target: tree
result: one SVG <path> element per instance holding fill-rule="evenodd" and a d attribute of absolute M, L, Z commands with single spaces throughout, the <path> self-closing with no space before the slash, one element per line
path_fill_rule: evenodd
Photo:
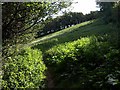
<path fill-rule="evenodd" d="M 119 19 L 120 15 L 120 1 L 118 2 L 116 2 L 113 8 L 113 10 L 112 17 L 114 22 L 118 24 L 120 23 L 120 17 Z"/>
<path fill-rule="evenodd" d="M 113 7 L 115 3 L 116 2 L 97 2 L 98 6 L 99 4 L 100 10 L 102 13 L 103 18 L 106 23 L 108 23 L 112 21 L 112 13 Z"/>
<path fill-rule="evenodd" d="M 54 3 L 46 2 L 4 2 L 2 5 L 2 40 L 3 44 L 2 51 L 3 51 L 2 53 L 3 57 L 6 57 L 11 56 L 17 54 L 15 53 L 21 49 L 20 46 L 19 48 L 20 44 L 26 44 L 34 39 L 37 32 L 39 30 L 43 27 L 45 22 L 52 16 L 52 14 L 56 13 L 62 9 L 67 7 L 72 3 L 62 2 L 52 2 Z"/>
<path fill-rule="evenodd" d="M 18 2 L 5 2 L 4 4 L 3 2 L 2 9 L 3 13 L 2 14 L 3 17 L 2 18 L 3 23 L 2 27 L 3 31 L 3 43 L 6 44 L 11 42 L 12 43 L 16 44 L 17 42 L 22 43 L 23 40 L 25 43 L 24 39 L 27 39 L 26 36 L 30 37 L 29 35 L 32 33 L 34 33 L 36 29 L 34 31 L 35 26 L 36 26 L 41 23 L 45 21 L 47 17 L 48 19 L 52 14 L 57 12 L 61 10 L 61 9 L 66 7 L 70 5 L 70 3 L 64 2 L 55 2 L 51 3 L 47 2 L 32 2 L 28 3 Z"/>
<path fill-rule="evenodd" d="M 118 43 L 117 43 L 119 48 L 120 44 L 120 29 L 119 31 L 120 23 L 120 17 L 119 19 L 120 15 L 120 1 L 116 2 L 100 2 L 96 3 L 99 4 L 100 8 L 101 11 L 103 15 L 102 16 L 105 22 L 106 23 L 110 23 L 110 22 L 114 24 L 115 26 L 116 24 L 116 29 L 115 29 L 117 33 L 118 34 L 116 34 L 118 38 L 117 37 Z"/>

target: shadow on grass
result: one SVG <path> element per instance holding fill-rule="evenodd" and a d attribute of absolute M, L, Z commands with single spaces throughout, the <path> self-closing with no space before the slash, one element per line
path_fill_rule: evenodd
<path fill-rule="evenodd" d="M 74 33 L 79 32 L 80 32 L 79 29 L 85 29 L 83 28 L 87 27 L 93 23 L 89 23 L 89 24 L 83 26 L 77 27 L 79 28 L 72 30 L 74 31 L 69 31 L 64 33 L 64 31 L 62 34 L 58 34 L 58 35 L 52 37 L 40 42 L 37 42 L 39 43 L 35 45 L 31 48 L 36 48 L 41 50 L 43 53 L 47 50 L 53 47 L 53 46 L 67 42 L 73 41 L 79 39 L 80 37 L 80 35 L 79 34 L 75 35 L 74 34 Z"/>
<path fill-rule="evenodd" d="M 39 42 L 35 45 L 31 48 L 36 48 L 41 50 L 43 53 L 47 50 L 53 47 L 53 46 L 67 42 L 69 42 L 79 39 L 83 37 L 94 35 L 96 36 L 100 35 L 104 35 L 112 32 L 114 30 L 109 26 L 111 25 L 107 25 L 103 24 L 104 23 L 99 20 L 95 20 L 94 22 L 91 22 L 83 26 L 80 26 L 72 30 L 71 29 L 73 28 L 69 28 L 70 30 L 64 32 L 64 30 L 61 34 L 61 31 L 59 34 L 55 35 L 54 36 L 49 38 L 49 37 L 46 39 Z"/>

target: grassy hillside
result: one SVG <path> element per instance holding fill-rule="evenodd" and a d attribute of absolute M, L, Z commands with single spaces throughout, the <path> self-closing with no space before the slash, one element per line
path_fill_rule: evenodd
<path fill-rule="evenodd" d="M 119 30 L 116 26 L 111 23 L 109 24 L 104 24 L 103 20 L 98 19 L 96 20 L 88 21 L 62 30 L 46 36 L 42 37 L 35 41 L 30 44 L 33 45 L 33 48 L 41 49 L 44 55 L 44 60 L 48 68 L 50 68 L 50 72 L 52 72 L 53 79 L 55 83 L 54 83 L 56 87 L 69 88 L 69 87 L 74 88 L 93 88 L 91 89 L 97 88 L 106 90 L 113 86 L 118 87 L 120 82 L 119 73 L 120 70 L 119 65 L 120 61 L 119 60 L 118 31 Z M 113 80 L 109 79 L 111 77 Z"/>
<path fill-rule="evenodd" d="M 58 44 L 59 44 L 72 41 L 76 40 L 83 37 L 94 35 L 98 36 L 99 35 L 111 35 L 110 38 L 111 43 L 113 40 L 115 45 L 116 43 L 117 45 L 117 28 L 115 28 L 115 26 L 111 24 L 104 24 L 102 20 L 92 20 L 90 21 L 84 22 L 80 24 L 78 24 L 76 25 L 62 30 L 48 35 L 40 38 L 30 44 L 31 45 L 35 45 L 34 48 L 36 48 L 40 49 L 44 52 L 54 46 Z"/>

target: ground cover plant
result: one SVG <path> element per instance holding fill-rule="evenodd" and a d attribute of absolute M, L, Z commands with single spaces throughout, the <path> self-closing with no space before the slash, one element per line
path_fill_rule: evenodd
<path fill-rule="evenodd" d="M 30 48 L 24 48 L 26 49 L 22 50 L 17 54 L 13 56 L 8 57 L 5 59 L 3 60 L 5 60 L 3 70 L 4 70 L 3 83 L 3 87 L 7 89 L 14 88 L 39 88 L 44 87 L 44 79 L 46 78 L 45 74 L 45 70 L 47 69 L 43 61 L 42 52 L 36 49 L 37 50 L 34 50 Z"/>
<path fill-rule="evenodd" d="M 57 88 L 58 87 L 75 88 L 88 88 L 106 89 L 110 88 L 114 86 L 117 88 L 120 84 L 120 77 L 119 73 L 120 69 L 119 67 L 120 63 L 119 58 L 119 50 L 116 49 L 110 45 L 111 44 L 104 39 L 108 36 L 100 36 L 98 37 L 94 36 L 90 36 L 92 37 L 87 37 L 79 39 L 77 41 L 65 43 L 66 44 L 58 45 L 56 46 L 47 51 L 45 55 L 45 61 L 48 66 L 51 67 L 54 74 L 55 79 Z"/>

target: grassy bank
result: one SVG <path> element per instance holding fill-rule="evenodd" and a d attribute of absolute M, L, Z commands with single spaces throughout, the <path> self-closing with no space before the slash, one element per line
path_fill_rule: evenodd
<path fill-rule="evenodd" d="M 117 37 L 118 39 L 117 32 L 117 28 L 115 28 L 115 26 L 111 24 L 104 24 L 102 20 L 94 20 L 90 21 L 84 22 L 80 24 L 78 24 L 69 28 L 64 29 L 62 30 L 49 35 L 42 37 L 35 41 L 30 44 L 35 46 L 33 47 L 36 48 L 40 49 L 44 52 L 54 46 L 58 44 L 61 44 L 66 42 L 70 42 L 78 39 L 84 37 L 94 35 L 98 36 L 99 35 L 106 35 L 104 34 L 110 35 L 110 42 L 114 41 L 114 44 L 117 44 Z"/>

